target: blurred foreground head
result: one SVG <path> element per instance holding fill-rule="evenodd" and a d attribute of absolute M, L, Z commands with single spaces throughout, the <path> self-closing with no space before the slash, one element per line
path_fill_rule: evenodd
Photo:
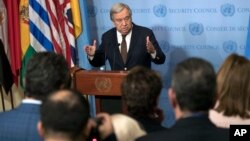
<path fill-rule="evenodd" d="M 62 88 L 66 88 L 70 87 L 71 78 L 69 70 L 67 63 L 65 59 L 62 55 L 56 54 L 52 52 L 40 52 L 33 55 L 28 62 L 26 67 L 25 78 L 25 94 L 27 97 L 34 98 L 39 100 L 43 100 L 48 94 L 54 91 Z"/>

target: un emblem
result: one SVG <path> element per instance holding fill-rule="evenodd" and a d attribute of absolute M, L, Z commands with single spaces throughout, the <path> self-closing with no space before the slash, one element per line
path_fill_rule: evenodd
<path fill-rule="evenodd" d="M 223 50 L 227 53 L 231 53 L 236 51 L 237 49 L 237 43 L 233 41 L 229 40 L 230 41 L 225 41 L 223 44 Z"/>
<path fill-rule="evenodd" d="M 165 5 L 164 5 L 158 4 L 160 5 L 156 5 L 153 7 L 153 11 L 155 15 L 155 16 L 160 17 L 165 17 L 167 12 L 167 9 Z"/>
<path fill-rule="evenodd" d="M 89 18 L 90 17 L 95 17 L 97 13 L 97 8 L 94 6 L 88 6 L 87 10 Z"/>
<path fill-rule="evenodd" d="M 97 77 L 95 81 L 95 85 L 96 89 L 100 92 L 109 92 L 112 86 L 112 83 L 110 78 L 106 77 Z"/>
<path fill-rule="evenodd" d="M 196 35 L 201 35 L 204 31 L 204 29 L 203 24 L 199 23 L 192 23 L 190 24 L 189 25 L 189 30 L 191 34 L 195 36 Z"/>
<path fill-rule="evenodd" d="M 165 54 L 166 53 L 169 51 L 170 46 L 168 42 L 169 41 L 162 40 L 158 42 L 160 43 L 159 44 Z"/>
<path fill-rule="evenodd" d="M 235 6 L 232 4 L 227 4 L 229 3 L 221 5 L 220 10 L 223 16 L 228 17 L 229 16 L 233 16 L 235 12 Z"/>

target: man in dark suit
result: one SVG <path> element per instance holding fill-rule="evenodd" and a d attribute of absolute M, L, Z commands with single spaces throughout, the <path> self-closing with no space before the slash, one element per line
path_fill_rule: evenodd
<path fill-rule="evenodd" d="M 157 64 L 163 64 L 165 60 L 165 56 L 160 47 L 152 31 L 145 27 L 139 26 L 133 23 L 132 22 L 132 14 L 131 10 L 128 5 L 122 3 L 118 3 L 113 5 L 110 11 L 110 17 L 115 27 L 103 34 L 101 44 L 98 50 L 96 50 L 96 41 L 95 39 L 93 45 L 89 45 L 85 46 L 85 50 L 88 56 L 90 62 L 94 67 L 99 67 L 105 64 L 106 59 L 108 59 L 112 70 L 128 70 L 137 65 L 143 66 L 151 69 L 151 61 Z"/>
<path fill-rule="evenodd" d="M 216 80 L 214 69 L 210 63 L 202 59 L 196 58 L 190 58 L 178 64 L 173 74 L 172 80 L 171 87 L 168 92 L 171 103 L 174 109 L 177 121 L 173 127 L 168 130 L 154 133 L 150 135 L 138 139 L 138 141 L 166 141 L 164 140 L 173 141 L 229 141 L 229 131 L 226 129 L 221 129 L 216 127 L 208 118 L 208 110 L 213 107 L 215 98 L 215 94 Z"/>
<path fill-rule="evenodd" d="M 58 55 L 54 53 L 45 52 L 41 52 L 34 55 L 29 61 L 26 68 L 25 83 L 25 88 L 24 95 L 25 93 L 25 98 L 19 106 L 11 111 L 5 112 L 0 113 L 0 141 L 37 141 L 42 140 L 38 134 L 37 129 L 37 122 L 39 121 L 40 115 L 39 113 L 41 101 L 45 98 L 53 91 L 63 88 L 70 87 L 70 73 L 66 61 L 62 55 Z"/>

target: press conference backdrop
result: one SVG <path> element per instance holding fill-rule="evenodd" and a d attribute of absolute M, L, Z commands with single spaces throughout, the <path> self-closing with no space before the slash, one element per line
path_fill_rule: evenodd
<path fill-rule="evenodd" d="M 129 5 L 132 10 L 132 18 L 134 23 L 140 25 L 145 26 L 153 30 L 160 45 L 166 56 L 165 64 L 159 65 L 152 64 L 152 69 L 156 70 L 160 72 L 164 81 L 164 88 L 162 91 L 160 98 L 160 107 L 164 110 L 165 118 L 162 124 L 167 127 L 171 126 L 175 122 L 173 112 L 168 101 L 167 90 L 170 85 L 171 73 L 176 64 L 187 57 L 201 57 L 211 62 L 216 70 L 218 69 L 225 58 L 232 53 L 245 54 L 246 43 L 250 10 L 250 0 L 123 0 L 123 2 Z M 87 13 L 90 24 L 90 41 L 97 39 L 98 43 L 100 43 L 102 34 L 114 26 L 110 19 L 109 14 L 110 9 L 113 4 L 120 1 L 115 0 L 87 0 Z M 87 58 L 80 55 L 80 63 Z"/>

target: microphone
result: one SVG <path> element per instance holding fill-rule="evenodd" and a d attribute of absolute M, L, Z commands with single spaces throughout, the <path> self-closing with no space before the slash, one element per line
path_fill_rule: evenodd
<path fill-rule="evenodd" d="M 115 70 L 115 50 L 113 53 L 113 70 Z M 114 46 L 119 48 L 117 49 L 119 50 L 120 43 L 116 43 L 118 44 Z"/>

